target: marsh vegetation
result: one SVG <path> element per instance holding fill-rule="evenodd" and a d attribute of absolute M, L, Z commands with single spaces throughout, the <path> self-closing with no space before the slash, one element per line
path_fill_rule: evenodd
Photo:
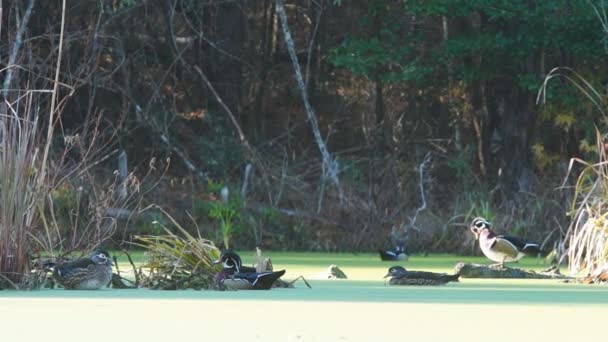
<path fill-rule="evenodd" d="M 87 255 L 95 249 L 156 251 L 157 285 L 168 274 L 185 279 L 203 269 L 212 276 L 211 258 L 221 248 L 362 253 L 403 244 L 409 254 L 450 253 L 464 256 L 481 255 L 467 227 L 476 215 L 490 219 L 497 231 L 538 242 L 544 251 L 552 251 L 552 262 L 568 265 L 571 274 L 590 275 L 598 282 L 606 281 L 608 252 L 606 140 L 608 72 L 606 67 L 607 7 L 606 1 L 420 1 L 416 0 L 314 1 L 256 0 L 252 1 L 128 0 L 110 1 L 20 0 L 0 3 L 0 249 L 0 288 L 39 288 L 44 279 L 39 272 L 50 258 L 56 261 Z"/>

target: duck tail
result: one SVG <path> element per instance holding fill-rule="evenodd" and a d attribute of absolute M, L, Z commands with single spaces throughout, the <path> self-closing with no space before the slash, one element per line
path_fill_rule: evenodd
<path fill-rule="evenodd" d="M 42 270 L 46 272 L 53 272 L 56 266 L 56 263 L 52 262 L 46 262 L 42 264 Z"/>
<path fill-rule="evenodd" d="M 541 248 L 539 244 L 532 243 L 528 243 L 523 247 L 522 252 L 524 253 L 531 256 L 537 256 L 544 257 L 548 255 L 548 251 L 541 249 Z"/>
<path fill-rule="evenodd" d="M 390 251 L 379 249 L 378 251 L 380 255 L 381 260 L 384 261 L 392 261 L 396 260 L 396 253 Z"/>

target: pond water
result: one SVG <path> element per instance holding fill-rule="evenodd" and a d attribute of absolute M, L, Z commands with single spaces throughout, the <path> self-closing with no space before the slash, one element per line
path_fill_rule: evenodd
<path fill-rule="evenodd" d="M 211 339 L 269 341 L 376 341 L 384 339 L 439 341 L 448 339 L 474 341 L 503 341 L 539 339 L 557 341 L 584 338 L 605 338 L 603 326 L 608 310 L 608 286 L 595 286 L 565 283 L 555 280 L 498 280 L 466 279 L 440 287 L 404 287 L 386 286 L 382 276 L 393 263 L 378 261 L 374 255 L 269 253 L 276 269 L 287 268 L 286 279 L 304 275 L 313 286 L 310 290 L 299 281 L 294 289 L 275 289 L 268 291 L 175 291 L 131 290 L 67 291 L 59 289 L 34 291 L 0 291 L 0 341 L 31 341 L 61 334 L 59 341 L 107 341 L 108 338 L 129 341 L 202 341 Z M 412 257 L 410 261 L 399 263 L 410 269 L 449 271 L 457 261 L 486 262 L 482 259 L 447 256 Z M 349 276 L 349 280 L 320 280 L 319 275 L 332 263 L 338 265 Z M 547 267 L 540 260 L 526 260 L 522 266 L 538 269 Z M 246 263 L 251 260 L 246 253 L 242 253 Z M 128 269 L 121 261 L 120 269 Z"/>

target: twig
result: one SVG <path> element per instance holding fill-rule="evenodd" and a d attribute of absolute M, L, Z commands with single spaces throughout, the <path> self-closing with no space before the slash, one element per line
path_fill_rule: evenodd
<path fill-rule="evenodd" d="M 139 287 L 139 282 L 140 280 L 139 275 L 137 271 L 137 269 L 129 253 L 125 250 L 123 250 L 123 252 L 127 257 L 127 258 L 133 269 L 135 278 L 135 286 L 138 287 Z"/>
<path fill-rule="evenodd" d="M 248 154 L 249 158 L 261 173 L 263 182 L 265 183 L 268 189 L 270 189 L 270 183 L 266 176 L 266 170 L 255 149 L 250 145 L 243 132 L 239 124 L 231 110 L 224 102 L 219 94 L 206 76 L 198 66 L 194 66 L 194 68 L 208 88 L 212 93 L 217 101 L 229 117 L 239 137 L 240 143 Z M 268 195 L 270 200 L 272 199 L 270 192 Z"/>
<path fill-rule="evenodd" d="M 19 286 L 12 281 L 7 277 L 1 273 L 0 274 L 0 279 L 2 279 L 9 283 L 15 290 L 19 290 Z"/>
<path fill-rule="evenodd" d="M 321 16 L 323 12 L 323 4 L 319 4 L 319 10 L 316 17 L 315 24 L 313 31 L 311 35 L 310 42 L 308 48 L 306 67 L 305 83 L 308 87 L 309 82 L 310 66 L 311 62 L 312 52 L 313 46 L 315 42 L 315 38 L 317 34 L 319 26 L 321 20 Z"/>
<path fill-rule="evenodd" d="M 428 152 L 419 166 L 419 187 L 421 195 L 421 199 L 422 203 L 420 207 L 417 208 L 412 218 L 410 218 L 410 227 L 415 230 L 419 231 L 415 224 L 416 224 L 416 220 L 419 213 L 426 210 L 427 206 L 425 193 L 424 188 L 424 171 L 428 165 L 431 161 L 431 154 L 432 153 Z"/>
<path fill-rule="evenodd" d="M 166 144 L 168 148 L 174 151 L 182 160 L 182 161 L 189 170 L 199 176 L 203 180 L 208 180 L 208 175 L 204 172 L 198 169 L 190 159 L 186 155 L 183 151 L 169 141 L 168 137 L 164 134 L 160 134 L 161 141 Z"/>
<path fill-rule="evenodd" d="M 48 127 L 47 132 L 47 138 L 44 149 L 40 171 L 41 173 L 38 179 L 38 189 L 42 188 L 44 182 L 46 177 L 46 166 L 49 152 L 52 141 L 52 137 L 54 129 L 54 118 L 56 106 L 56 102 L 59 84 L 60 66 L 61 66 L 63 46 L 66 11 L 66 0 L 62 0 L 62 10 L 60 34 L 59 40 L 58 55 L 56 66 L 53 90 L 51 98 Z"/>
<path fill-rule="evenodd" d="M 216 100 L 228 115 L 236 130 L 242 145 L 250 152 L 252 149 L 241 128 L 230 108 L 226 105 L 213 86 L 206 76 L 198 66 L 194 66 L 194 68 L 202 79 L 209 89 L 213 94 Z"/>
<path fill-rule="evenodd" d="M 113 255 L 113 259 L 116 270 L 117 275 L 120 277 L 120 272 L 117 259 L 116 255 Z"/>
<path fill-rule="evenodd" d="M 301 279 L 309 289 L 312 289 L 311 285 L 309 284 L 305 278 L 301 275 L 296 278 L 288 282 L 289 285 L 293 285 L 297 280 Z"/>
<path fill-rule="evenodd" d="M 250 177 L 251 175 L 252 166 L 251 163 L 247 163 L 246 167 L 245 168 L 245 172 L 242 186 L 241 191 L 241 196 L 245 201 L 246 199 L 247 191 Z"/>
<path fill-rule="evenodd" d="M 276 207 L 271 207 L 275 210 L 287 216 L 307 219 L 333 225 L 337 227 L 349 231 L 350 227 L 340 222 L 332 220 L 331 218 L 326 218 L 311 212 L 294 209 L 288 209 Z M 254 210 L 260 212 L 264 211 L 268 209 L 268 207 L 254 204 L 248 204 L 244 208 Z"/>

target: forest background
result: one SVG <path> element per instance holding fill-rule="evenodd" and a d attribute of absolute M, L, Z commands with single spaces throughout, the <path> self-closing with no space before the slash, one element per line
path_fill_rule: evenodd
<path fill-rule="evenodd" d="M 285 0 L 178 0 L 48 1 L 18 0 L 1 2 L 0 55 L 4 80 L 3 95 L 11 109 L 28 97 L 28 113 L 38 118 L 37 127 L 53 127 L 48 159 L 46 203 L 37 213 L 35 237 L 47 249 L 62 247 L 67 254 L 90 243 L 121 246 L 135 234 L 161 234 L 170 221 L 166 213 L 187 228 L 221 244 L 244 248 L 338 251 L 370 251 L 403 241 L 410 253 L 447 252 L 476 253 L 468 225 L 476 215 L 492 220 L 499 231 L 538 241 L 549 249 L 566 240 L 572 217 L 577 178 L 584 166 L 571 159 L 597 161 L 607 117 L 601 109 L 607 84 L 605 7 L 603 1 L 361 0 Z M 57 83 L 56 99 L 42 89 L 52 89 Z M 581 88 L 596 90 L 591 99 Z"/>

